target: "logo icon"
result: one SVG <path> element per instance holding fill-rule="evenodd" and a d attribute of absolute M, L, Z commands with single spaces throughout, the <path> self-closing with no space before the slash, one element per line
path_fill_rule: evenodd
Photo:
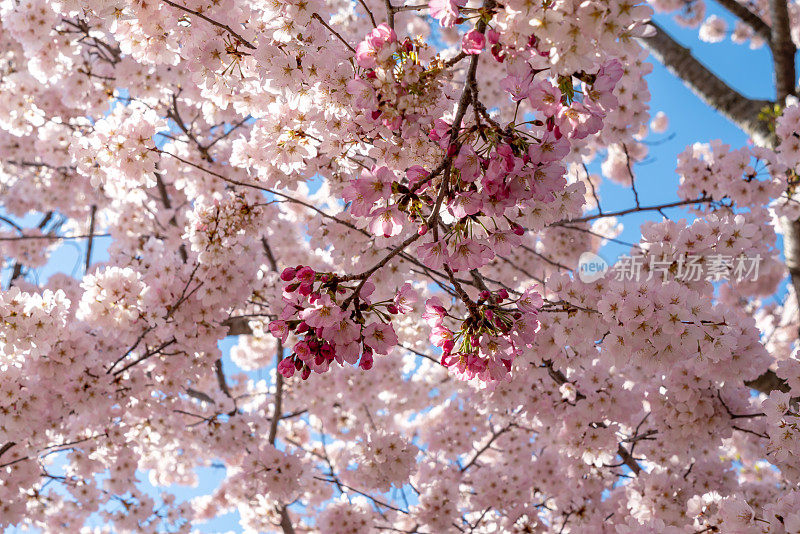
<path fill-rule="evenodd" d="M 591 283 L 603 277 L 609 268 L 608 264 L 603 258 L 592 252 L 587 251 L 580 255 L 578 265 L 578 275 L 580 280 L 585 283 Z"/>

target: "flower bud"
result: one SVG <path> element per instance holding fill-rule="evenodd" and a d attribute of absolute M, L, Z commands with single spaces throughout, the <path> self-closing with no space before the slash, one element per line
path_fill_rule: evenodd
<path fill-rule="evenodd" d="M 297 271 L 294 268 L 290 267 L 286 267 L 282 272 L 280 276 L 281 280 L 288 282 L 294 279 Z"/>
<path fill-rule="evenodd" d="M 300 285 L 299 281 L 286 286 L 284 289 L 285 292 L 290 293 L 295 292 L 293 291 L 297 290 Z"/>
<path fill-rule="evenodd" d="M 371 349 L 369 353 L 365 350 L 364 354 L 362 356 L 360 362 L 358 366 L 364 370 L 368 370 L 372 368 L 374 361 L 371 351 Z"/>
<path fill-rule="evenodd" d="M 309 283 L 304 283 L 299 285 L 299 293 L 304 296 L 308 296 L 312 293 L 313 289 L 313 285 Z"/>

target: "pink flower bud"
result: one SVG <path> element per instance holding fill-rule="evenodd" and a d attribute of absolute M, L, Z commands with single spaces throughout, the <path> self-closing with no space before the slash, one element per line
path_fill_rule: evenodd
<path fill-rule="evenodd" d="M 304 283 L 300 285 L 299 289 L 299 293 L 304 296 L 308 296 L 312 293 L 313 289 L 313 285 L 309 283 Z"/>
<path fill-rule="evenodd" d="M 284 291 L 288 293 L 291 293 L 297 290 L 300 285 L 300 282 L 296 282 L 285 286 Z"/>
<path fill-rule="evenodd" d="M 293 268 L 292 267 L 288 267 L 283 270 L 283 271 L 280 276 L 281 280 L 288 282 L 294 279 L 297 271 Z"/>
<path fill-rule="evenodd" d="M 442 345 L 442 349 L 444 353 L 449 354 L 452 350 L 453 349 L 455 344 L 453 340 L 449 339 L 444 341 Z"/>
<path fill-rule="evenodd" d="M 374 361 L 373 356 L 370 354 L 364 353 L 358 366 L 364 370 L 368 370 L 372 368 Z"/>
<path fill-rule="evenodd" d="M 486 43 L 486 39 L 483 33 L 482 33 L 474 29 L 464 35 L 462 42 L 462 50 L 465 54 L 474 55 L 480 54 L 480 53 L 484 48 Z"/>
<path fill-rule="evenodd" d="M 490 51 L 494 59 L 499 63 L 503 63 L 505 59 L 505 55 L 502 51 L 502 48 L 500 44 L 492 44 Z"/>
<path fill-rule="evenodd" d="M 441 364 L 445 367 L 449 367 L 458 362 L 459 358 L 459 354 L 444 353 L 441 359 Z"/>

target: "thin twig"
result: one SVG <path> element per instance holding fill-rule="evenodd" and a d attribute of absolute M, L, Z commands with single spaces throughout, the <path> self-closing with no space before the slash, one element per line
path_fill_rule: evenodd
<path fill-rule="evenodd" d="M 395 9 L 392 5 L 390 0 L 383 0 L 386 7 L 388 24 L 390 28 L 394 30 L 395 26 L 394 17 L 395 13 Z"/>
<path fill-rule="evenodd" d="M 313 12 L 312 17 L 316 19 L 325 27 L 346 46 L 351 52 L 355 54 L 356 50 L 337 32 L 326 23 L 319 14 Z"/>
<path fill-rule="evenodd" d="M 245 46 L 251 49 L 256 49 L 255 46 L 227 25 L 214 20 L 201 13 L 171 1 L 172 0 L 161 0 L 165 3 L 171 6 L 196 16 L 220 28 L 225 30 L 229 33 Z"/>
<path fill-rule="evenodd" d="M 85 267 L 84 271 L 88 273 L 91 262 L 95 224 L 96 209 L 97 209 L 96 205 L 92 205 L 90 211 L 89 234 L 85 259 Z"/>

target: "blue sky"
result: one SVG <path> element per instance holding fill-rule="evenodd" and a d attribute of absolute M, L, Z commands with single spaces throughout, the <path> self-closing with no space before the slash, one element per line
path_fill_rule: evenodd
<path fill-rule="evenodd" d="M 651 116 L 661 110 L 669 116 L 669 128 L 665 134 L 654 134 L 648 141 L 664 141 L 650 146 L 649 157 L 642 163 L 634 166 L 641 206 L 656 205 L 678 200 L 677 191 L 679 178 L 675 171 L 677 155 L 694 142 L 708 142 L 718 138 L 736 149 L 747 144 L 747 136 L 726 119 L 707 106 L 659 63 L 651 59 L 655 69 L 647 78 L 651 94 Z M 713 72 L 745 96 L 752 98 L 774 99 L 771 56 L 767 46 L 752 51 L 748 45 L 737 45 L 728 39 L 721 43 L 712 44 L 698 41 L 696 29 L 688 29 L 675 24 L 669 16 L 658 16 L 654 18 L 675 38 L 685 46 Z M 606 182 L 599 189 L 603 210 L 609 212 L 634 206 L 631 189 Z M 638 242 L 640 224 L 647 220 L 660 220 L 660 215 L 655 212 L 634 214 L 619 219 L 624 225 L 624 230 L 618 239 L 629 242 Z M 610 244 L 601 253 L 609 262 L 619 255 L 628 251 L 628 247 Z M 731 28 L 734 19 L 715 5 L 709 4 L 709 14 L 716 14 L 728 20 Z M 678 208 L 666 211 L 670 218 L 691 217 L 686 211 Z"/>

